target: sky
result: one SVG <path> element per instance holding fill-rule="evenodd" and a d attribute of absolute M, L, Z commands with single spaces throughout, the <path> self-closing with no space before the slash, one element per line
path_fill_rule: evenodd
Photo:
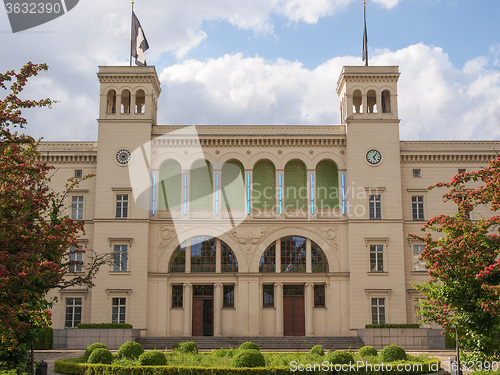
<path fill-rule="evenodd" d="M 136 0 L 134 10 L 142 25 L 150 47 L 146 54 L 148 65 L 154 65 L 161 81 L 162 92 L 159 102 L 158 125 L 246 125 L 338 125 L 340 121 L 336 84 L 343 65 L 362 65 L 363 0 Z M 401 140 L 500 140 L 500 0 L 366 0 L 369 55 L 370 65 L 398 65 L 401 73 L 398 94 Z M 25 132 L 48 141 L 97 141 L 97 123 L 99 99 L 98 66 L 129 65 L 131 0 L 81 0 L 72 10 L 51 22 L 17 33 L 12 33 L 6 9 L 0 4 L 0 71 L 18 70 L 28 61 L 48 64 L 50 69 L 30 81 L 23 96 L 32 99 L 49 97 L 58 101 L 51 109 L 36 109 L 24 113 L 29 122 Z"/>

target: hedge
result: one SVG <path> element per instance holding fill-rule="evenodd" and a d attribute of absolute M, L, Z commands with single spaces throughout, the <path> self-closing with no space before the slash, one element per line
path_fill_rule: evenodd
<path fill-rule="evenodd" d="M 131 329 L 134 327 L 130 324 L 126 323 L 79 323 L 77 326 L 78 329 Z"/>
<path fill-rule="evenodd" d="M 38 339 L 34 341 L 33 345 L 33 349 L 38 350 L 48 350 L 52 349 L 53 345 L 53 329 L 50 327 L 46 327 L 43 331 L 41 335 Z"/>
<path fill-rule="evenodd" d="M 420 328 L 420 325 L 418 324 L 393 324 L 385 323 L 381 323 L 379 324 L 369 324 L 365 325 L 365 328 Z"/>

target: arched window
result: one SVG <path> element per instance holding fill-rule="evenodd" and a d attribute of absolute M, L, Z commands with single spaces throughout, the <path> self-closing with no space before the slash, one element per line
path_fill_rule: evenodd
<path fill-rule="evenodd" d="M 281 273 L 302 272 L 306 272 L 306 239 L 302 237 L 291 236 L 289 237 L 285 237 L 281 239 Z"/>
<path fill-rule="evenodd" d="M 391 113 L 391 95 L 389 90 L 386 90 L 382 91 L 381 99 L 382 103 L 382 113 Z"/>
<path fill-rule="evenodd" d="M 121 112 L 122 114 L 126 114 L 130 113 L 131 101 L 131 95 L 129 90 L 127 89 L 126 89 L 122 91 L 121 96 Z"/>
<path fill-rule="evenodd" d="M 312 241 L 311 242 L 312 273 L 325 273 L 329 272 L 329 268 L 327 259 L 323 251 L 317 244 Z"/>
<path fill-rule="evenodd" d="M 276 204 L 276 172 L 274 164 L 268 160 L 261 160 L 254 165 L 253 173 L 252 200 L 253 208 L 257 210 L 271 210 L 275 208 Z"/>
<path fill-rule="evenodd" d="M 221 272 L 224 273 L 234 273 L 238 272 L 238 264 L 237 259 L 234 253 L 231 249 L 225 242 L 221 241 Z"/>
<path fill-rule="evenodd" d="M 307 210 L 307 177 L 305 164 L 298 160 L 292 160 L 285 165 L 285 204 L 286 210 Z"/>
<path fill-rule="evenodd" d="M 199 237 L 195 237 L 191 239 L 191 272 L 201 272 L 205 273 L 210 272 L 216 272 L 216 239 L 202 236 Z"/>
<path fill-rule="evenodd" d="M 145 92 L 141 89 L 139 89 L 136 93 L 136 97 L 135 112 L 136 114 L 140 114 L 145 113 Z"/>
<path fill-rule="evenodd" d="M 169 272 L 172 273 L 184 273 L 185 271 L 185 258 L 186 254 L 185 252 L 186 248 L 186 244 L 184 241 L 182 244 L 178 246 L 172 255 L 169 264 Z"/>
<path fill-rule="evenodd" d="M 275 273 L 276 271 L 276 246 L 274 242 L 264 251 L 259 264 L 259 272 L 264 273 Z"/>
<path fill-rule="evenodd" d="M 244 170 L 244 166 L 238 161 L 232 160 L 225 163 L 222 168 L 222 191 L 221 191 L 223 202 L 223 207 L 229 211 L 234 210 L 243 210 L 245 203 L 245 193 Z"/>
<path fill-rule="evenodd" d="M 159 173 L 160 177 L 159 196 L 159 209 L 179 209 L 181 205 L 182 185 L 182 173 L 180 164 L 176 161 L 170 158 L 161 164 Z"/>
<path fill-rule="evenodd" d="M 107 107 L 106 112 L 110 114 L 112 114 L 116 113 L 116 91 L 112 89 L 108 91 L 107 96 Z"/>
<path fill-rule="evenodd" d="M 367 94 L 367 113 L 377 113 L 376 100 L 376 94 L 375 90 L 369 90 Z"/>
<path fill-rule="evenodd" d="M 213 202 L 212 196 L 213 192 L 213 180 L 211 163 L 206 160 L 202 159 L 193 163 L 190 172 L 190 208 L 196 210 L 212 210 Z"/>
<path fill-rule="evenodd" d="M 362 93 L 361 92 L 360 90 L 355 90 L 353 93 L 353 113 L 363 113 Z"/>
<path fill-rule="evenodd" d="M 338 169 L 336 164 L 329 160 L 323 160 L 318 163 L 316 167 L 316 205 L 319 210 L 329 210 L 338 207 L 339 203 Z"/>

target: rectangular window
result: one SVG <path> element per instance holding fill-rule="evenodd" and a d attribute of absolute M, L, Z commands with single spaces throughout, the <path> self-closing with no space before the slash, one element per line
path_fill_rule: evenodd
<path fill-rule="evenodd" d="M 216 268 L 216 239 L 214 238 L 207 239 L 206 237 L 194 237 L 191 241 L 191 272 L 215 272 Z"/>
<path fill-rule="evenodd" d="M 412 199 L 412 216 L 413 220 L 424 220 L 424 197 L 422 196 L 413 196 Z"/>
<path fill-rule="evenodd" d="M 127 271 L 128 250 L 128 246 L 126 245 L 114 245 L 114 269 L 112 269 L 116 272 L 122 272 Z"/>
<path fill-rule="evenodd" d="M 413 169 L 413 177 L 416 178 L 420 178 L 421 176 L 421 169 Z"/>
<path fill-rule="evenodd" d="M 413 245 L 413 270 L 416 271 L 426 271 L 425 261 L 419 259 L 420 257 L 421 252 L 424 250 L 425 246 L 426 245 L 420 244 L 416 245 Z"/>
<path fill-rule="evenodd" d="M 315 283 L 314 288 L 314 307 L 318 308 L 319 307 L 326 307 L 325 290 L 326 289 L 325 285 L 316 285 Z"/>
<path fill-rule="evenodd" d="M 234 285 L 223 285 L 223 307 L 234 307 Z"/>
<path fill-rule="evenodd" d="M 383 245 L 370 245 L 370 272 L 382 272 L 384 271 L 383 258 Z"/>
<path fill-rule="evenodd" d="M 80 244 L 77 249 L 73 246 L 70 247 L 69 258 L 69 262 L 72 262 L 71 263 L 68 267 L 68 272 L 74 272 L 72 273 L 82 272 L 83 257 L 83 253 L 80 251 L 84 249 L 83 248 Z"/>
<path fill-rule="evenodd" d="M 82 313 L 82 298 L 66 298 L 65 315 L 65 328 L 76 328 L 79 323 L 81 323 Z"/>
<path fill-rule="evenodd" d="M 112 298 L 112 323 L 125 323 L 126 321 L 125 317 L 126 309 L 126 298 Z"/>
<path fill-rule="evenodd" d="M 371 300 L 372 324 L 378 324 L 385 323 L 385 298 L 372 298 Z"/>
<path fill-rule="evenodd" d="M 272 285 L 263 285 L 263 307 L 274 307 L 274 285 L 270 284 Z"/>
<path fill-rule="evenodd" d="M 82 196 L 73 196 L 72 199 L 72 211 L 71 218 L 75 220 L 83 220 L 84 197 Z"/>
<path fill-rule="evenodd" d="M 74 173 L 74 177 L 80 179 L 83 177 L 83 171 L 81 170 L 75 170 Z"/>
<path fill-rule="evenodd" d="M 370 219 L 381 219 L 381 196 L 379 195 L 369 195 L 369 211 Z"/>
<path fill-rule="evenodd" d="M 172 285 L 172 308 L 182 308 L 183 306 L 183 285 Z"/>
<path fill-rule="evenodd" d="M 128 194 L 119 194 L 117 195 L 116 196 L 116 218 L 119 218 L 124 219 L 128 217 Z"/>

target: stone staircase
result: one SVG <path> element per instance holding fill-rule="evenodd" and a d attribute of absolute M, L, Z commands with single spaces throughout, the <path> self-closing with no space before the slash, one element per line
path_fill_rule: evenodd
<path fill-rule="evenodd" d="M 292 350 L 308 350 L 316 345 L 322 345 L 324 350 L 345 350 L 352 348 L 353 350 L 361 348 L 365 344 L 360 336 L 324 337 L 228 337 L 197 336 L 191 337 L 146 337 L 137 339 L 138 342 L 142 344 L 145 349 L 171 350 L 175 344 L 186 341 L 193 341 L 197 343 L 199 350 L 208 350 L 224 348 L 237 348 L 242 343 L 246 341 L 251 341 L 258 345 L 261 349 L 271 351 Z"/>

